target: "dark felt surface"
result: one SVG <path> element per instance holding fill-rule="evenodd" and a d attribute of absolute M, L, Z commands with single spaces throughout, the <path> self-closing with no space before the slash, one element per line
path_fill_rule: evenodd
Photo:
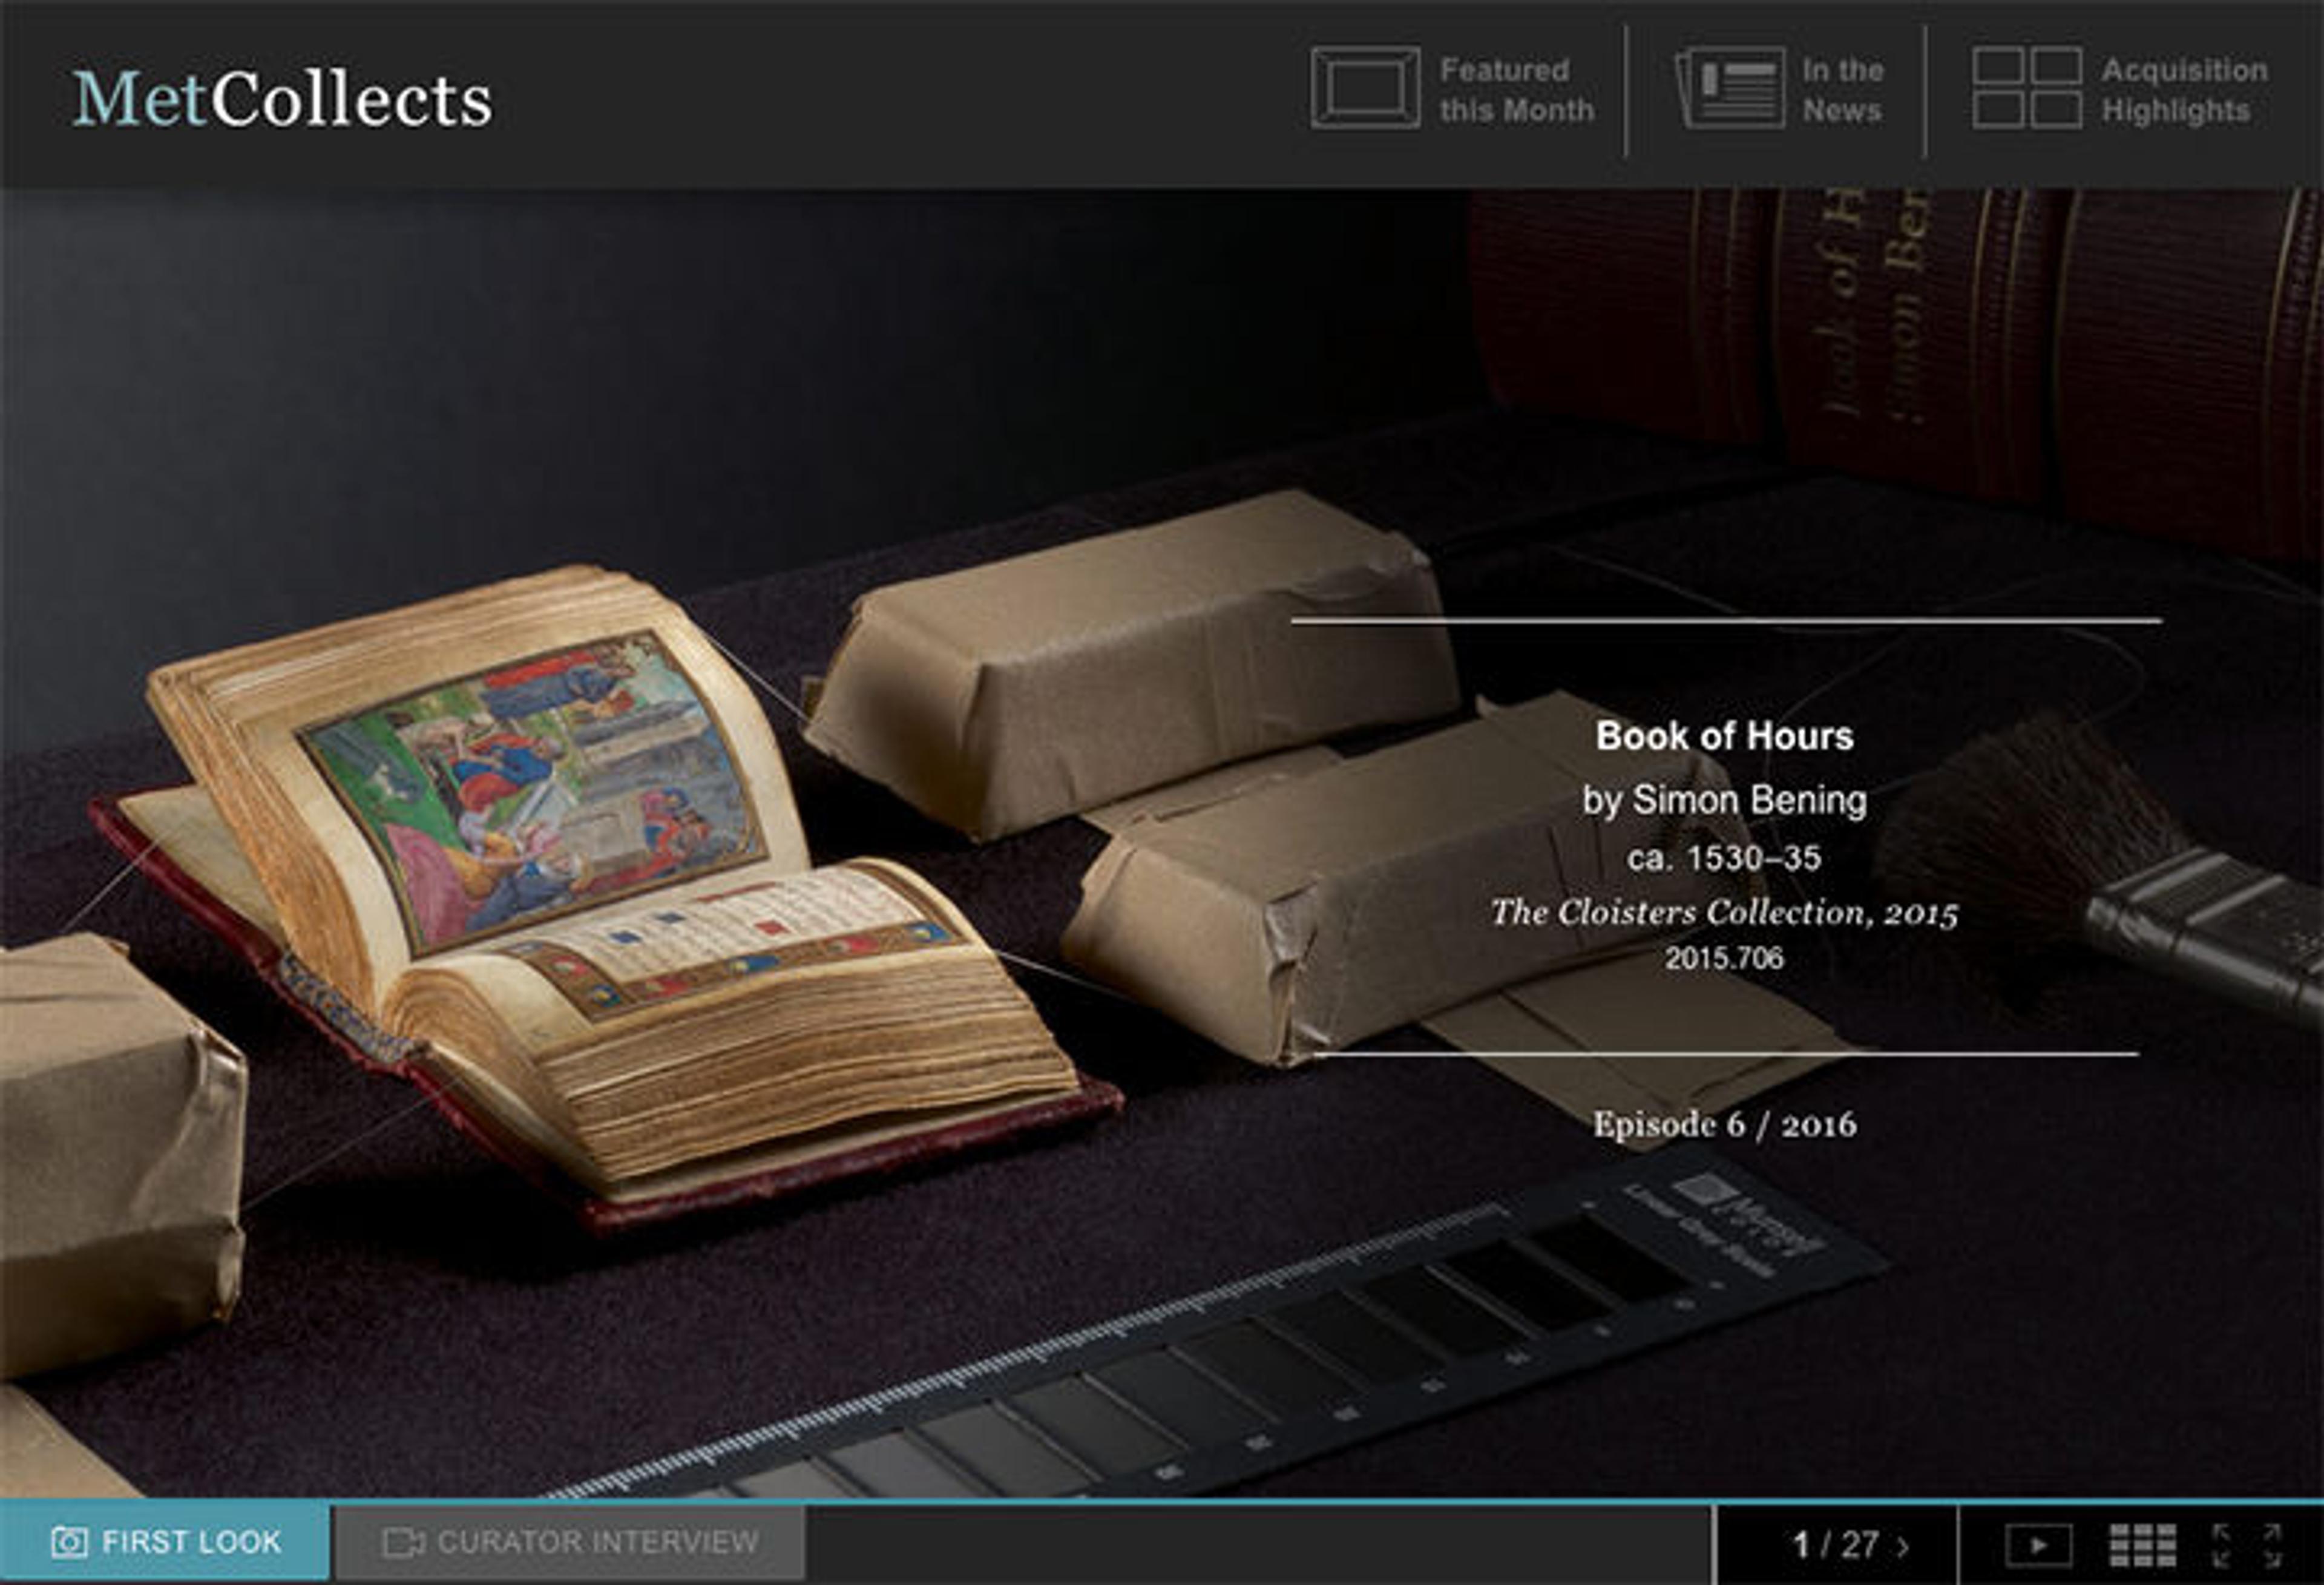
<path fill-rule="evenodd" d="M 1026 982 L 1078 1061 L 1130 1092 L 1128 1114 L 1093 1133 L 872 1189 L 592 1245 L 389 1080 L 365 1075 L 322 1046 L 205 934 L 134 879 L 104 894 L 78 922 L 129 940 L 145 968 L 253 1054 L 246 1295 L 229 1325 L 29 1385 L 66 1424 L 154 1494 L 524 1495 L 1442 1212 L 1616 1155 L 1560 1113 L 1465 1061 L 1348 1062 L 1284 1075 L 1245 1067 L 1151 1015 L 1038 975 Z M 1858 1040 L 1893 1047 L 2138 1046 L 2137 1063 L 1851 1061 L 1775 1093 L 1782 1109 L 1856 1113 L 1855 1140 L 1737 1150 L 1750 1166 L 1882 1248 L 1896 1268 L 1874 1283 L 1277 1475 L 1266 1494 L 2292 1494 L 2319 1488 L 2319 1069 L 2313 1040 L 2242 1011 L 2098 961 L 2063 967 L 2028 1004 L 2004 1005 L 1917 943 L 1796 935 L 1783 987 Z M 1472 414 L 1103 496 L 1032 519 L 719 592 L 688 603 L 706 627 L 787 693 L 822 661 L 861 588 L 1293 482 L 1431 544 L 1453 612 L 1702 610 L 1665 582 L 1754 612 L 1942 610 L 2163 613 L 2168 625 L 2093 640 L 2058 633 L 1465 634 L 1464 681 L 1505 699 L 1563 686 L 1646 720 L 1781 714 L 1821 687 L 1795 719 L 1854 723 L 1863 744 L 1846 762 L 1778 765 L 1785 779 L 1880 785 L 2042 704 L 2111 710 L 2111 732 L 2201 835 L 2310 880 L 2319 872 L 2319 650 L 2313 599 L 2255 569 L 2164 545 L 1849 481 L 1775 474 L 1750 456 L 1543 420 Z M 790 766 L 818 857 L 880 851 L 925 869 L 1004 947 L 1048 960 L 1100 838 L 1073 821 L 971 850 L 785 734 Z M 119 869 L 78 816 L 86 795 L 175 778 L 160 740 L 136 736 L 8 763 L 5 939 L 19 944 L 64 927 Z M 1860 886 L 1867 832 L 1814 825 L 1834 852 L 1833 893 Z"/>

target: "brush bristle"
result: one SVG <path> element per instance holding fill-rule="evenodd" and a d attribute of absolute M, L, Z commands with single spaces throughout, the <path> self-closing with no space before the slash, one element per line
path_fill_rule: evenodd
<path fill-rule="evenodd" d="M 2086 901 L 2098 888 L 2167 859 L 2193 844 L 2169 808 L 2093 727 L 2045 714 L 2008 730 L 1975 739 L 1907 790 L 1888 818 L 1875 850 L 1875 871 L 1886 888 L 1899 898 L 1961 903 L 1964 931 L 1985 936 L 1995 945 L 2031 950 L 2075 940 Z"/>

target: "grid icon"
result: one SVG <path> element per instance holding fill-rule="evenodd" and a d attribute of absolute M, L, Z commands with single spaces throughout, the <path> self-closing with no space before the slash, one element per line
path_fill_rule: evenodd
<path fill-rule="evenodd" d="M 2108 1562 L 2114 1569 L 2138 1571 L 2174 1569 L 2178 1562 L 2176 1523 L 2116 1522 L 2108 1526 Z"/>
<path fill-rule="evenodd" d="M 2070 131 L 2083 128 L 2084 50 L 2080 44 L 1978 44 L 1971 50 L 1971 126 L 1978 131 Z"/>

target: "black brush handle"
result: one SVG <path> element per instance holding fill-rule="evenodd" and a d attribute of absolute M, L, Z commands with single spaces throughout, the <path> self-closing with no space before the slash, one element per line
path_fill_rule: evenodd
<path fill-rule="evenodd" d="M 2197 847 L 2103 888 L 2089 899 L 2083 915 L 2083 937 L 2096 950 L 2195 984 L 2314 1030 L 2324 1031 L 2324 892 L 2209 848 Z"/>

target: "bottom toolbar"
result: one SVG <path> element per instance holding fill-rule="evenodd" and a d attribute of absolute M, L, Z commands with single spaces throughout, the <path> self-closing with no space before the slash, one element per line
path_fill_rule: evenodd
<path fill-rule="evenodd" d="M 0 1506 L 0 1577 L 25 1580 L 685 1581 L 741 1580 L 904 1585 L 1136 1581 L 1140 1585 L 1340 1581 L 1349 1585 L 1806 1585 L 1855 1580 L 1889 1585 L 2081 1585 L 2092 1581 L 2203 1581 L 2207 1585 L 2314 1585 L 2324 1577 L 2318 1502 L 1844 1503 L 1082 1501 L 1063 1502 L 805 1503 L 774 1501 L 447 1503 L 18 1499 Z"/>

